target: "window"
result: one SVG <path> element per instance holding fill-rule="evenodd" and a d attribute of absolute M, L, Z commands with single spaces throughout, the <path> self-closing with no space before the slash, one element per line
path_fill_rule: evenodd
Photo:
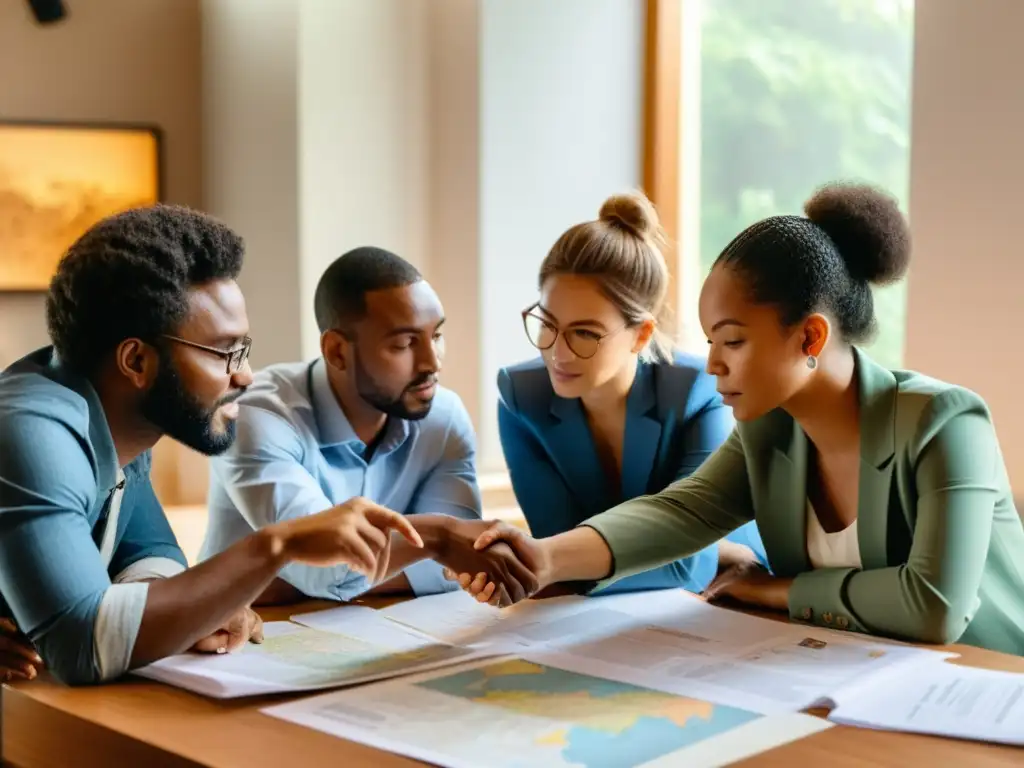
<path fill-rule="evenodd" d="M 702 348 L 706 345 L 695 316 L 700 283 L 720 250 L 747 225 L 771 214 L 802 212 L 802 204 L 818 185 L 838 179 L 879 184 L 897 197 L 906 213 L 909 181 L 910 102 L 914 0 L 686 0 L 682 19 L 681 234 L 681 308 L 684 346 Z M 875 292 L 879 332 L 869 350 L 883 364 L 897 368 L 902 362 L 905 321 L 905 281 Z"/>

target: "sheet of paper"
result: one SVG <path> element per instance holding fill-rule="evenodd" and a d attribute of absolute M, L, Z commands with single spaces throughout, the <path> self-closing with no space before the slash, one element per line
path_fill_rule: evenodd
<path fill-rule="evenodd" d="M 665 590 L 593 598 L 572 596 L 526 601 L 507 609 L 499 609 L 480 604 L 463 591 L 424 597 L 391 606 L 380 611 L 381 615 L 435 638 L 449 643 L 479 646 L 499 645 L 516 651 L 550 645 L 559 645 L 579 639 L 607 636 L 641 624 L 649 618 L 664 615 L 682 615 L 694 605 L 704 605 L 701 601 L 681 590 Z M 321 619 L 293 618 L 314 627 L 311 622 Z"/>
<path fill-rule="evenodd" d="M 847 697 L 840 697 L 829 718 L 835 722 L 869 728 L 911 732 L 1024 746 L 1024 674 L 985 670 L 953 664 L 937 664 L 910 669 L 869 686 L 863 686 Z"/>
<path fill-rule="evenodd" d="M 183 654 L 166 658 L 139 670 L 135 674 L 216 698 L 228 698 L 273 693 L 342 687 L 460 663 L 487 655 L 481 651 L 449 645 L 430 640 L 379 617 L 374 620 L 364 619 L 361 626 L 349 626 L 347 633 L 327 632 L 287 622 L 272 622 L 264 625 L 265 638 L 263 644 L 248 644 L 238 651 L 226 655 Z"/>
<path fill-rule="evenodd" d="M 456 643 L 500 622 L 509 613 L 478 602 L 466 593 L 461 591 L 425 596 L 397 603 L 373 613 L 445 642 Z M 290 616 L 292 621 L 303 625 L 328 631 L 344 631 L 344 627 L 354 620 L 359 621 L 350 612 L 352 608 L 373 611 L 359 606 L 342 606 L 342 607 Z"/>
<path fill-rule="evenodd" d="M 361 636 L 379 629 L 389 631 L 395 629 L 390 621 L 380 621 L 384 615 L 382 611 L 365 606 L 345 604 L 334 608 L 293 615 L 288 618 L 291 622 L 315 629 L 331 632 L 342 633 L 356 632 Z M 407 601 L 413 603 L 417 601 Z"/>
<path fill-rule="evenodd" d="M 820 632 L 810 627 L 756 618 L 694 600 L 682 611 L 670 610 L 657 614 L 648 612 L 643 623 L 608 636 L 547 646 L 543 659 L 578 672 L 652 687 L 663 691 L 696 695 L 721 704 L 743 707 L 763 713 L 796 711 L 817 705 L 850 685 L 858 685 L 875 675 L 886 675 L 907 666 L 939 663 L 953 654 L 878 642 L 865 636 Z"/>
<path fill-rule="evenodd" d="M 580 674 L 548 665 L 526 656 L 384 682 L 355 691 L 343 691 L 264 709 L 263 713 L 344 738 L 448 768 L 562 766 L 589 767 L 683 765 L 694 768 L 726 765 L 829 727 L 826 720 L 798 714 L 765 717 L 750 711 Z"/>

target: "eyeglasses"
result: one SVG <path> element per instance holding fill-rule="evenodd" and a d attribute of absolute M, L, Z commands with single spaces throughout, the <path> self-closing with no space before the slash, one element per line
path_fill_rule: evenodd
<path fill-rule="evenodd" d="M 226 360 L 226 374 L 231 375 L 240 371 L 248 359 L 252 344 L 252 339 L 247 336 L 243 338 L 240 345 L 226 350 L 208 346 L 175 336 L 163 334 L 163 338 L 217 355 Z"/>
<path fill-rule="evenodd" d="M 579 359 L 589 359 L 596 355 L 603 340 L 621 331 L 625 326 L 614 331 L 602 334 L 588 328 L 573 328 L 563 331 L 546 319 L 535 312 L 540 303 L 535 303 L 522 312 L 524 326 L 529 342 L 539 350 L 544 351 L 554 346 L 561 332 L 569 349 Z"/>

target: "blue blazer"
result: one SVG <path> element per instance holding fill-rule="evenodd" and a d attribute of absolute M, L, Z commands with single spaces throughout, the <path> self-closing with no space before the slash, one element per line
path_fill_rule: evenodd
<path fill-rule="evenodd" d="M 714 378 L 705 372 L 703 359 L 676 352 L 672 364 L 639 361 L 636 377 L 628 397 L 620 489 L 608 486 L 580 401 L 556 396 L 541 358 L 500 370 L 498 375 L 500 439 L 517 501 L 535 537 L 543 538 L 567 531 L 591 517 L 629 499 L 659 491 L 696 470 L 732 432 L 734 419 L 716 391 Z M 713 545 L 692 556 L 612 584 L 604 593 L 678 587 L 701 592 L 716 575 L 718 563 L 717 545 Z M 751 522 L 734 531 L 726 538 L 751 547 L 764 565 L 768 562 L 755 523 Z"/>

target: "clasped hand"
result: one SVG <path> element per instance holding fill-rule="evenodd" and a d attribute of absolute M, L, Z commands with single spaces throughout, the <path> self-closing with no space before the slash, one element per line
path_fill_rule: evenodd
<path fill-rule="evenodd" d="M 480 602 L 503 607 L 535 595 L 549 584 L 548 574 L 550 570 L 544 551 L 537 541 L 520 530 L 507 524 L 481 521 L 476 526 L 477 535 L 467 546 L 478 556 L 497 558 L 517 564 L 516 574 L 525 568 L 530 572 L 526 583 L 521 582 L 523 589 L 510 591 L 501 579 L 495 579 L 493 570 L 481 567 L 474 567 L 474 560 L 468 556 L 462 564 L 446 563 L 445 576 L 452 580 L 458 580 L 462 588 Z"/>

